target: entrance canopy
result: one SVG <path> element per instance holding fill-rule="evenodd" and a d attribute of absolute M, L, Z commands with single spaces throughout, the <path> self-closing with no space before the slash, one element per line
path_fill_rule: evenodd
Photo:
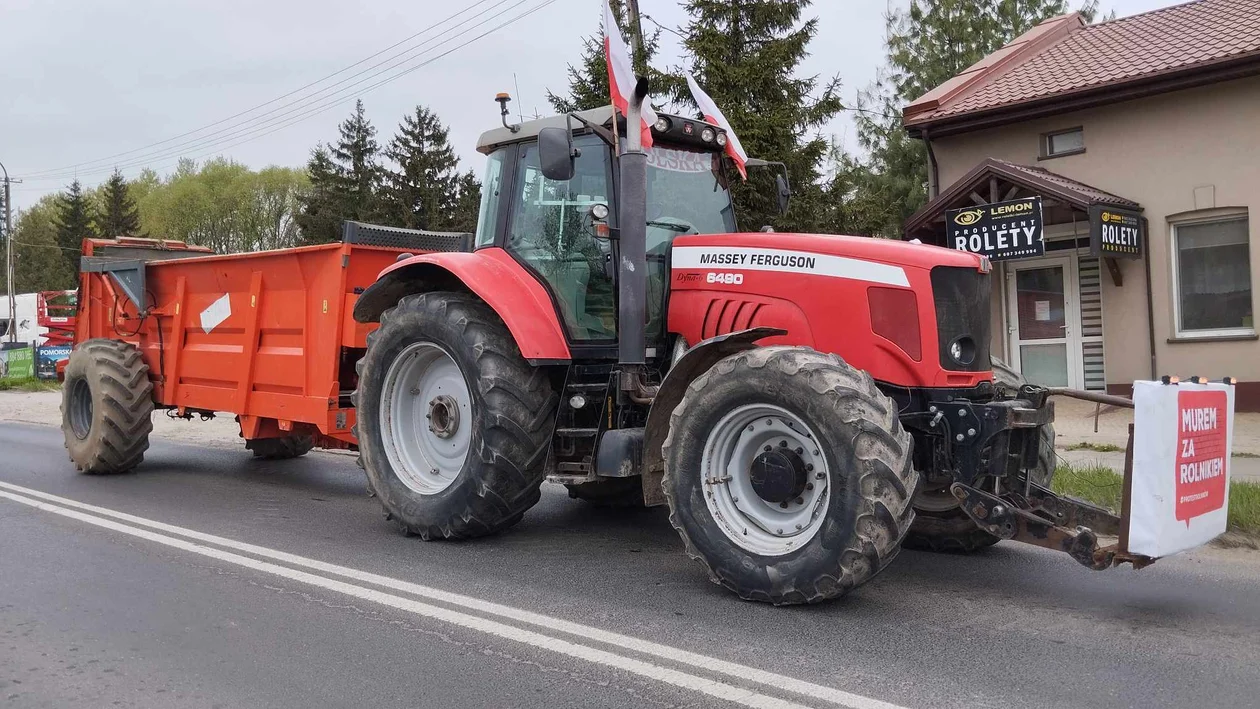
<path fill-rule="evenodd" d="M 906 223 L 903 237 L 937 245 L 946 245 L 946 211 L 1030 197 L 1041 197 L 1045 225 L 1052 225 L 1088 221 L 1091 207 L 1112 207 L 1124 210 L 1141 210 L 1138 203 L 1043 169 L 990 158 L 984 161 L 913 214 Z"/>

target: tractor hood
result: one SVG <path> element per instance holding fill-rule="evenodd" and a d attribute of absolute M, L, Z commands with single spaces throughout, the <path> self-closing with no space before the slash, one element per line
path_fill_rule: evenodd
<path fill-rule="evenodd" d="M 673 241 L 674 249 L 686 248 L 686 252 L 709 262 L 697 261 L 697 266 L 734 267 L 754 267 L 767 258 L 778 256 L 778 263 L 792 263 L 791 256 L 793 252 L 843 257 L 887 265 L 930 269 L 937 266 L 968 267 L 984 272 L 989 270 L 987 259 L 977 254 L 935 246 L 887 239 L 852 236 L 763 232 L 713 235 L 682 236 Z M 686 247 L 724 247 L 709 254 Z M 744 249 L 765 249 L 774 252 L 768 256 L 760 256 Z"/>

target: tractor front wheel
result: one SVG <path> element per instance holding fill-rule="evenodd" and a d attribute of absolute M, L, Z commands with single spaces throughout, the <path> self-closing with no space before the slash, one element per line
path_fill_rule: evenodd
<path fill-rule="evenodd" d="M 277 438 L 266 438 L 246 440 L 246 449 L 252 451 L 254 457 L 266 460 L 283 460 L 295 458 L 302 456 L 309 452 L 314 446 L 313 438 L 308 435 L 299 435 Z"/>
<path fill-rule="evenodd" d="M 915 515 L 910 505 L 919 478 L 911 463 L 911 438 L 901 427 L 894 403 L 879 391 L 869 375 L 853 368 L 835 356 L 800 347 L 761 347 L 727 357 L 693 382 L 673 414 L 664 449 L 665 467 L 664 488 L 670 507 L 670 521 L 681 535 L 689 555 L 704 565 L 712 580 L 746 599 L 782 604 L 812 603 L 838 597 L 871 579 L 895 557 Z"/>
<path fill-rule="evenodd" d="M 137 347 L 127 342 L 107 339 L 91 339 L 75 347 L 66 366 L 62 394 L 62 428 L 67 451 L 76 468 L 87 474 L 110 474 L 128 471 L 140 463 L 149 445 L 148 437 L 152 429 L 153 385 L 149 378 L 149 369 Z"/>
<path fill-rule="evenodd" d="M 512 526 L 538 501 L 558 398 L 549 372 L 526 363 L 505 325 L 486 304 L 468 293 L 433 292 L 408 296 L 382 315 L 380 327 L 369 335 L 367 353 L 358 364 L 359 387 L 354 395 L 361 460 L 373 491 L 403 531 L 426 539 L 478 537 Z"/>

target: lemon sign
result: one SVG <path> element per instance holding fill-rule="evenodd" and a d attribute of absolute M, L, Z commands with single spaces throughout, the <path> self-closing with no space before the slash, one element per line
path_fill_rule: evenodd
<path fill-rule="evenodd" d="M 1027 198 L 946 211 L 947 243 L 950 247 L 987 256 L 990 260 L 1003 260 L 1039 256 L 1044 254 L 1042 206 L 1040 197 Z"/>

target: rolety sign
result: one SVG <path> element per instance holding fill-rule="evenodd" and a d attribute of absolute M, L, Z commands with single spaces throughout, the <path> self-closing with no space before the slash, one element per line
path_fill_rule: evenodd
<path fill-rule="evenodd" d="M 946 211 L 947 243 L 952 248 L 980 254 L 996 261 L 1040 256 L 1045 253 L 1041 197 L 1027 198 Z"/>
<path fill-rule="evenodd" d="M 1143 223 L 1139 212 L 1102 205 L 1092 205 L 1089 210 L 1091 231 L 1091 250 L 1093 255 L 1097 257 L 1126 258 L 1141 258 L 1143 250 Z"/>

